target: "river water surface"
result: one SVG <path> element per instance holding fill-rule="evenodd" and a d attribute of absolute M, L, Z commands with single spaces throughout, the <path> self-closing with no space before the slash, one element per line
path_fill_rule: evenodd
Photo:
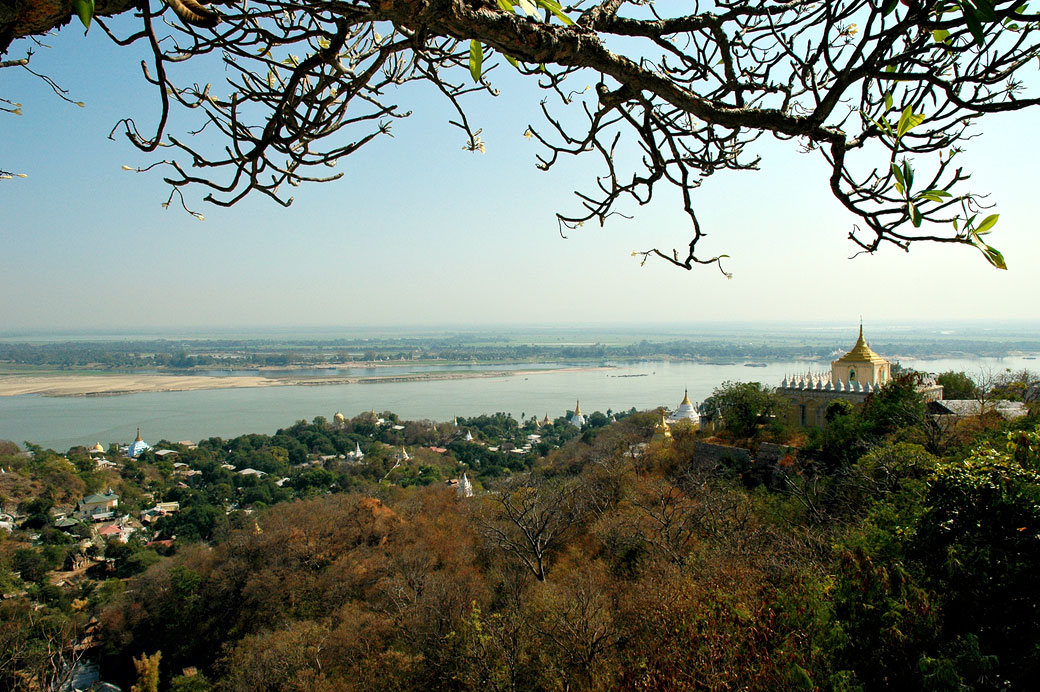
<path fill-rule="evenodd" d="M 776 387 L 785 376 L 828 371 L 830 363 L 770 362 L 762 367 L 684 362 L 587 363 L 588 369 L 547 369 L 543 372 L 466 379 L 313 386 L 288 386 L 148 393 L 100 397 L 44 397 L 36 395 L 0 397 L 0 440 L 29 441 L 61 451 L 75 445 L 132 441 L 139 425 L 144 440 L 196 440 L 213 436 L 228 438 L 247 433 L 272 433 L 299 420 L 323 416 L 329 419 L 339 410 L 348 418 L 366 410 L 393 411 L 404 419 L 447 421 L 454 417 L 506 411 L 514 416 L 560 417 L 580 399 L 583 412 L 677 407 L 686 387 L 693 402 L 704 400 L 723 381 L 757 381 Z M 971 375 L 1040 368 L 1040 361 L 1029 357 L 902 361 L 903 366 L 931 372 L 962 370 Z M 523 365 L 524 371 L 546 367 Z M 502 368 L 475 366 L 477 370 Z"/>

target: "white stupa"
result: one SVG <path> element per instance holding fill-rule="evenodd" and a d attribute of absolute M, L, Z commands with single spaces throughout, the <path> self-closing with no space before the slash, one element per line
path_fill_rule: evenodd
<path fill-rule="evenodd" d="M 699 414 L 691 402 L 688 396 L 688 391 L 684 391 L 684 397 L 678 408 L 668 416 L 667 421 L 670 425 L 682 421 L 689 421 L 690 423 L 699 424 Z"/>
<path fill-rule="evenodd" d="M 142 440 L 140 432 L 140 428 L 138 427 L 137 432 L 137 436 L 134 442 L 130 444 L 127 450 L 127 456 L 131 458 L 136 458 L 148 450 L 152 449 L 152 447 Z"/>
<path fill-rule="evenodd" d="M 586 423 L 586 418 L 582 414 L 580 407 L 580 400 L 576 402 L 576 407 L 574 413 L 570 419 L 570 423 L 576 427 L 579 428 L 583 427 Z"/>

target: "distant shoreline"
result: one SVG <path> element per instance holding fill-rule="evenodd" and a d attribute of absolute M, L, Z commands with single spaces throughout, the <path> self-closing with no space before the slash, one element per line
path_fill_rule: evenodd
<path fill-rule="evenodd" d="M 378 375 L 355 377 L 307 377 L 221 376 L 87 373 L 57 376 L 51 375 L 0 375 L 0 397 L 35 395 L 50 397 L 85 397 L 116 396 L 144 393 L 283 386 L 312 386 L 372 384 L 453 380 L 536 375 L 550 373 L 609 370 L 615 366 L 583 366 L 575 367 L 467 372 L 435 372 L 394 375 Z"/>

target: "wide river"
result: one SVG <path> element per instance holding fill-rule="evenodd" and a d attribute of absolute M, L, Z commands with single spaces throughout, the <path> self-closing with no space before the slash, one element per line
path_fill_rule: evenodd
<path fill-rule="evenodd" d="M 451 420 L 453 416 L 469 416 L 502 411 L 517 417 L 561 416 L 580 399 L 583 412 L 677 407 L 687 387 L 694 403 L 703 400 L 723 381 L 758 381 L 774 387 L 786 376 L 829 370 L 829 363 L 771 362 L 762 367 L 684 362 L 588 363 L 589 368 L 466 379 L 316 386 L 282 386 L 147 393 L 99 397 L 46 397 L 35 395 L 0 397 L 0 440 L 29 441 L 61 451 L 76 445 L 132 441 L 138 425 L 146 442 L 196 440 L 213 436 L 228 438 L 247 433 L 272 433 L 301 419 L 310 420 L 319 415 L 330 419 L 337 410 L 350 417 L 367 410 L 392 411 L 404 419 Z M 930 372 L 962 370 L 971 375 L 1040 368 L 1040 360 L 1022 357 L 969 359 L 901 360 L 903 366 Z"/>

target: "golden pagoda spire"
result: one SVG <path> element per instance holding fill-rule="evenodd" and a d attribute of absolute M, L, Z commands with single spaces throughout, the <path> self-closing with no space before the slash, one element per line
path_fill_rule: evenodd
<path fill-rule="evenodd" d="M 581 416 L 582 414 L 580 407 L 580 400 L 576 400 L 576 406 L 574 414 L 576 416 Z"/>
<path fill-rule="evenodd" d="M 140 428 L 138 425 L 137 430 L 137 435 L 135 441 L 139 442 L 142 441 L 140 430 Z"/>
<path fill-rule="evenodd" d="M 684 389 L 684 398 L 681 403 L 681 405 L 689 405 L 693 406 L 688 396 L 688 389 Z"/>
<path fill-rule="evenodd" d="M 863 335 L 863 328 L 861 322 L 858 338 L 853 350 L 859 349 L 868 348 L 867 344 Z"/>
<path fill-rule="evenodd" d="M 861 321 L 859 333 L 857 341 L 852 350 L 837 360 L 837 362 L 870 362 L 874 363 L 887 361 L 872 350 L 867 343 L 863 334 L 863 326 Z"/>
<path fill-rule="evenodd" d="M 661 441 L 669 439 L 672 437 L 671 429 L 666 420 L 664 413 L 662 413 L 661 416 L 660 421 L 655 425 L 652 439 Z"/>

